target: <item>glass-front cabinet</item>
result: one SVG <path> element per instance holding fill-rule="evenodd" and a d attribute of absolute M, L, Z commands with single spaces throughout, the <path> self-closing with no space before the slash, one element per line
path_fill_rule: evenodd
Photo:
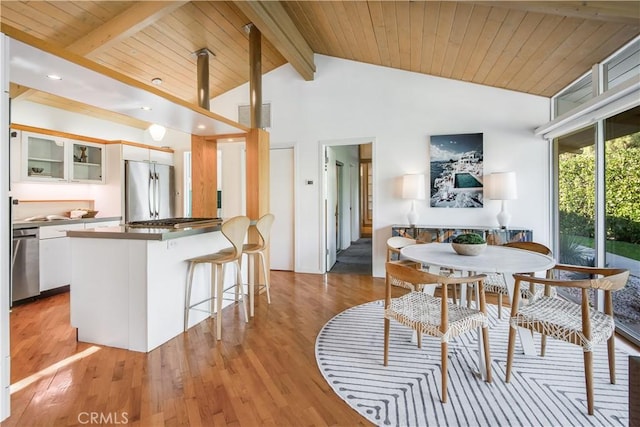
<path fill-rule="evenodd" d="M 21 179 L 29 181 L 103 183 L 104 179 L 105 150 L 103 145 L 94 143 L 73 140 L 54 136 L 44 135 L 27 132 L 22 132 L 22 169 Z"/>
<path fill-rule="evenodd" d="M 68 179 L 67 175 L 65 141 L 59 138 L 42 135 L 23 133 L 23 179 L 32 180 L 46 180 L 65 181 Z"/>
<path fill-rule="evenodd" d="M 70 142 L 73 161 L 70 173 L 70 180 L 72 181 L 103 182 L 104 149 L 102 145 L 82 142 Z"/>

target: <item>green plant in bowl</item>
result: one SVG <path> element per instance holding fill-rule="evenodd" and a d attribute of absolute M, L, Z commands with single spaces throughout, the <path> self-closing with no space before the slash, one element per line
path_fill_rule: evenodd
<path fill-rule="evenodd" d="M 471 256 L 479 255 L 486 247 L 486 241 L 480 235 L 473 233 L 465 233 L 457 236 L 452 240 L 452 247 L 457 254 Z"/>
<path fill-rule="evenodd" d="M 452 241 L 453 243 L 464 244 L 486 244 L 486 241 L 479 234 L 473 233 L 466 233 L 456 236 Z"/>

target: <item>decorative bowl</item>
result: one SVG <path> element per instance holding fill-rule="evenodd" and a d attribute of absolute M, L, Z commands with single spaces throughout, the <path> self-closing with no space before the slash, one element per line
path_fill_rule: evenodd
<path fill-rule="evenodd" d="M 43 172 L 44 168 L 40 167 L 31 167 L 31 169 L 32 173 L 37 174 L 39 174 Z"/>
<path fill-rule="evenodd" d="M 452 247 L 457 254 L 461 255 L 470 256 L 474 256 L 478 255 L 483 252 L 487 245 L 486 243 L 478 244 L 471 244 L 451 243 Z"/>

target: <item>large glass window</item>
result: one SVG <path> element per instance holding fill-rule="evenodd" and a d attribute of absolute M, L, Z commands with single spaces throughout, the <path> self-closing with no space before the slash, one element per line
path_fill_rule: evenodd
<path fill-rule="evenodd" d="M 594 125 L 556 139 L 558 154 L 558 211 L 559 233 L 559 249 L 558 258 L 561 263 L 577 265 L 595 265 L 595 199 L 596 182 L 595 167 L 596 163 L 595 152 L 596 130 Z"/>
<path fill-rule="evenodd" d="M 618 330 L 636 342 L 640 342 L 640 107 L 636 107 L 601 122 L 555 139 L 557 153 L 558 229 L 558 258 L 561 263 L 580 265 L 623 268 L 629 270 L 630 276 L 627 286 L 613 294 L 614 310 Z M 557 290 L 563 297 L 579 301 L 580 293 L 573 290 Z M 598 126 L 603 126 L 602 138 L 598 138 Z M 597 304 L 598 299 L 594 292 L 591 299 Z"/>
<path fill-rule="evenodd" d="M 623 268 L 630 270 L 630 278 L 626 288 L 613 294 L 614 310 L 618 329 L 640 340 L 640 106 L 605 120 L 604 125 L 605 155 L 605 240 L 605 253 L 604 266 Z"/>

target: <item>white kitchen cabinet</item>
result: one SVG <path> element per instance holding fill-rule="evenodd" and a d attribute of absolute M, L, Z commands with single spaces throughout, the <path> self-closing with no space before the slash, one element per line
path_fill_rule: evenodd
<path fill-rule="evenodd" d="M 66 224 L 40 227 L 39 255 L 40 277 L 40 291 L 42 292 L 64 286 L 69 285 L 71 280 L 71 253 L 70 238 L 66 237 L 66 231 L 84 229 L 85 223 L 77 223 L 75 224 Z"/>
<path fill-rule="evenodd" d="M 22 132 L 20 175 L 23 181 L 42 181 L 65 183 L 71 182 L 76 183 L 80 182 L 87 183 L 104 183 L 104 174 L 105 154 L 104 145 L 95 143 L 83 142 L 65 138 L 28 132 Z"/>
<path fill-rule="evenodd" d="M 22 138 L 21 151 L 22 157 L 21 168 L 21 177 L 23 180 L 38 181 L 68 181 L 67 166 L 67 152 L 64 138 L 36 134 L 28 132 L 22 132 Z"/>
<path fill-rule="evenodd" d="M 105 227 L 119 226 L 120 224 L 120 220 L 107 220 L 109 221 L 105 221 L 89 222 L 84 224 L 84 229 L 89 229 Z"/>
<path fill-rule="evenodd" d="M 168 165 L 174 165 L 173 153 L 165 151 L 125 144 L 122 144 L 122 156 L 123 160 L 144 161 L 154 162 L 156 163 Z"/>
<path fill-rule="evenodd" d="M 94 143 L 70 141 L 70 149 L 72 157 L 72 161 L 70 171 L 70 181 L 75 182 L 98 183 L 104 183 L 104 177 L 105 151 L 104 145 Z"/>

